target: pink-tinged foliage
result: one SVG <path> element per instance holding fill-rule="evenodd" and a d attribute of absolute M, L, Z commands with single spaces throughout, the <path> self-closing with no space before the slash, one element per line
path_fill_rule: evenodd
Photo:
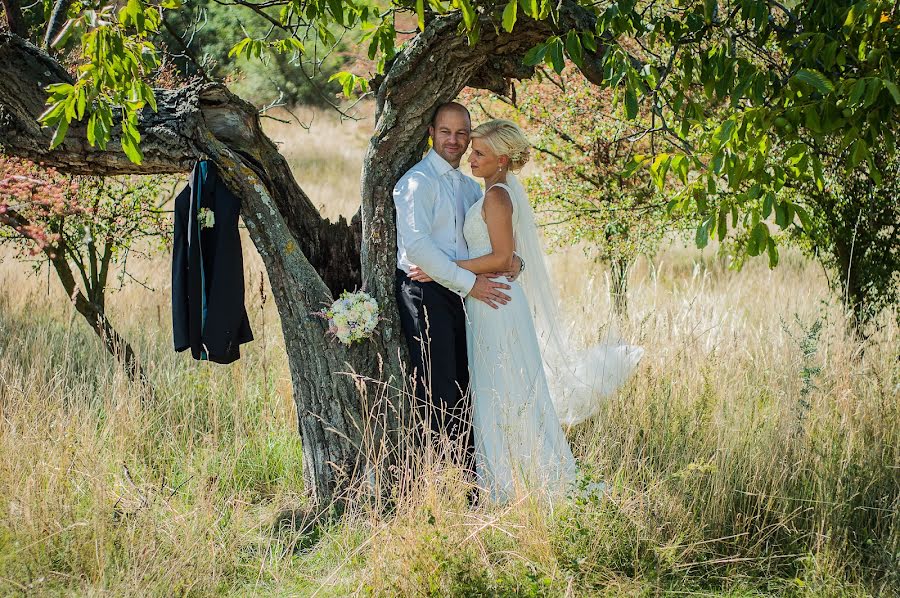
<path fill-rule="evenodd" d="M 68 216 L 86 213 L 87 209 L 78 203 L 78 181 L 60 174 L 54 168 L 47 168 L 29 161 L 0 156 L 0 218 L 0 222 L 6 225 L 4 232 L 0 232 L 0 238 L 6 237 L 26 241 L 23 247 L 32 256 L 51 247 L 60 240 L 60 234 L 48 226 L 51 222 Z"/>
<path fill-rule="evenodd" d="M 0 156 L 0 242 L 15 246 L 21 257 L 33 257 L 42 253 L 53 259 L 60 251 L 76 270 L 85 273 L 86 287 L 105 286 L 106 280 L 88 276 L 88 272 L 108 273 L 108 265 L 117 261 L 135 249 L 132 244 L 139 239 L 150 240 L 149 244 L 142 244 L 141 249 L 152 249 L 165 239 L 169 228 L 169 218 L 160 205 L 170 194 L 165 177 L 78 177 L 63 175 L 54 169 L 23 160 Z"/>

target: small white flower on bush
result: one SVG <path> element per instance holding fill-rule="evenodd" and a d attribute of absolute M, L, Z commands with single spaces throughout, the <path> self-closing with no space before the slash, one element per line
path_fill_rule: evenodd
<path fill-rule="evenodd" d="M 201 228 L 212 228 L 215 223 L 215 218 L 213 210 L 206 208 L 201 208 L 198 212 L 198 220 L 200 224 Z"/>
<path fill-rule="evenodd" d="M 335 300 L 329 308 L 316 313 L 328 320 L 330 332 L 342 343 L 349 346 L 355 342 L 364 340 L 370 337 L 380 319 L 378 305 L 374 298 L 367 293 L 362 291 L 354 292 L 344 291 L 339 298 Z"/>

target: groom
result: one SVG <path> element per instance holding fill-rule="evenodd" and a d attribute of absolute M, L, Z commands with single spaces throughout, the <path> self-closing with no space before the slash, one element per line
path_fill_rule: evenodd
<path fill-rule="evenodd" d="M 468 258 L 468 250 L 463 234 L 464 219 L 467 211 L 482 195 L 480 184 L 459 172 L 460 160 L 468 148 L 471 129 L 470 115 L 463 105 L 452 102 L 438 107 L 429 128 L 433 148 L 398 181 L 393 191 L 396 213 L 398 251 L 397 255 L 396 294 L 402 326 L 415 376 L 415 395 L 420 413 L 434 435 L 446 434 L 455 447 L 465 450 L 463 468 L 474 472 L 474 443 L 471 424 L 470 402 L 467 396 L 469 380 L 463 298 L 470 296 L 496 308 L 510 300 L 503 290 L 510 286 L 490 280 L 503 274 L 475 274 L 457 266 L 454 261 Z M 434 281 L 420 282 L 410 277 L 421 270 Z"/>

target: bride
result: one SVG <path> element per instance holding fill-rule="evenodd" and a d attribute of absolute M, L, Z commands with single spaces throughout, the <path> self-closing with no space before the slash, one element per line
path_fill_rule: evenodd
<path fill-rule="evenodd" d="M 472 130 L 470 162 L 473 175 L 484 179 L 485 195 L 467 211 L 463 229 L 470 257 L 456 264 L 476 274 L 511 271 L 514 251 L 525 264 L 524 272 L 514 280 L 507 279 L 511 301 L 495 309 L 473 298 L 466 298 L 466 330 L 478 481 L 494 501 L 506 501 L 528 492 L 564 493 L 576 476 L 576 465 L 560 422 L 572 425 L 598 414 L 598 399 L 619 387 L 632 372 L 644 351 L 639 347 L 599 345 L 575 352 L 565 341 L 534 217 L 527 195 L 515 174 L 529 159 L 530 144 L 518 126 L 509 120 L 492 120 Z M 424 282 L 430 278 L 420 270 L 413 275 Z"/>

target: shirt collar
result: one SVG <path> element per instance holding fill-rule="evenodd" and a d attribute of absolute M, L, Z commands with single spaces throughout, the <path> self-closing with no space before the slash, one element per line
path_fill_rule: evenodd
<path fill-rule="evenodd" d="M 426 156 L 426 160 L 428 160 L 439 176 L 455 173 L 461 175 L 462 173 L 459 167 L 455 168 L 443 158 L 432 148 L 429 151 Z"/>

